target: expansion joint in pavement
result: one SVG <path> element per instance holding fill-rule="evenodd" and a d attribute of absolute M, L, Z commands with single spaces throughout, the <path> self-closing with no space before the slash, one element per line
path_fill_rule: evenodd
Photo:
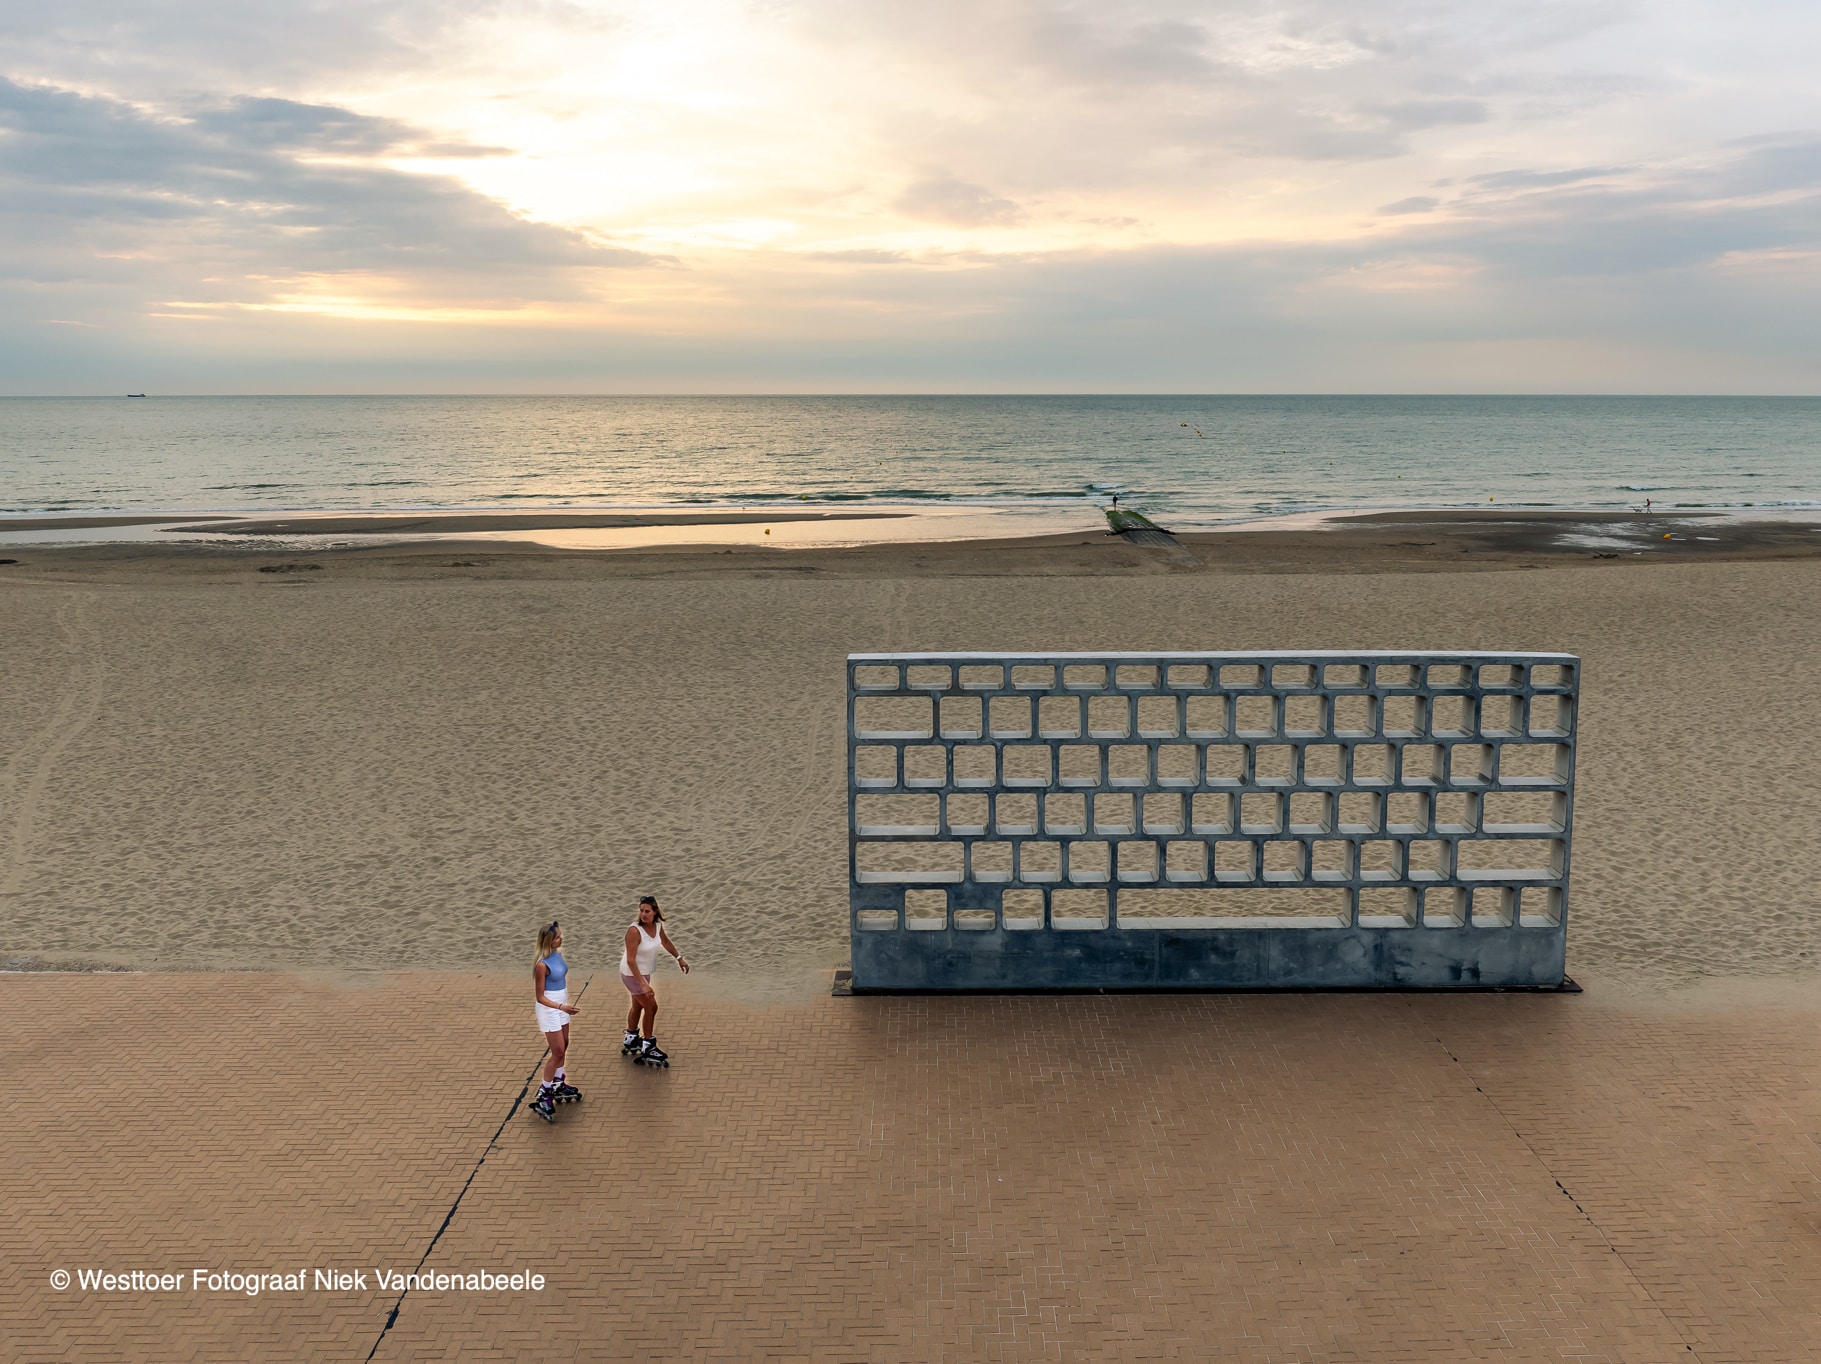
<path fill-rule="evenodd" d="M 1650 1302 L 1664 1323 L 1682 1342 L 1686 1351 L 1699 1360 L 1699 1354 L 1612 1238 L 1563 1183 L 1546 1159 L 1517 1127 L 1492 1095 L 1484 1089 L 1473 1074 L 1432 1026 L 1429 1030 L 1436 1044 L 1462 1072 L 1468 1081 L 1543 1171 L 1619 1261 L 1634 1285 Z M 1406 1000 L 1407 1006 L 1415 1011 L 1415 1001 Z"/>
<path fill-rule="evenodd" d="M 459 1208 L 489 1155 L 494 1149 L 507 1126 L 523 1104 L 532 1082 L 550 1052 L 547 1046 L 534 1063 L 498 1127 L 488 1142 L 449 1208 L 443 1220 L 429 1241 L 413 1272 L 421 1272 L 437 1244 L 450 1226 Z M 406 1288 L 401 1290 L 365 1360 L 372 1362 L 385 1336 L 394 1326 L 400 1314 L 404 1300 L 410 1290 Z M 576 993 L 577 1002 L 581 999 L 592 980 L 591 975 Z"/>

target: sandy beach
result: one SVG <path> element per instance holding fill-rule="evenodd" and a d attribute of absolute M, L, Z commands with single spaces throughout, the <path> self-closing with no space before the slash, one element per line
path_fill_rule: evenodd
<path fill-rule="evenodd" d="M 1365 518 L 1335 530 L 1188 536 L 1179 552 L 1140 548 L 1108 536 L 804 551 L 684 546 L 636 553 L 570 553 L 519 545 L 388 545 L 310 554 L 130 545 L 20 551 L 0 580 L 0 628 L 11 643 L 0 708 L 0 952 L 15 962 L 148 968 L 517 969 L 532 922 L 561 915 L 579 962 L 606 958 L 639 892 L 659 895 L 709 983 L 740 997 L 804 996 L 846 959 L 841 657 L 851 649 L 1368 647 L 1562 649 L 1585 657 L 1570 972 L 1629 984 L 1763 976 L 1804 978 L 1821 963 L 1821 930 L 1807 851 L 1821 843 L 1810 756 L 1821 736 L 1821 541 L 1809 525 L 1733 523 L 1698 533 L 1677 520 L 1409 513 Z"/>
<path fill-rule="evenodd" d="M 1321 532 L 1230 533 L 1144 548 L 1107 536 L 817 550 L 691 546 L 610 554 L 447 542 L 317 551 L 131 544 L 11 551 L 0 569 L 0 756 L 0 1088 L 0 1197 L 17 1213 L 0 1283 L 0 1355 L 174 1359 L 526 1357 L 555 1334 L 580 1358 L 1431 1360 L 1798 1360 L 1812 1353 L 1821 1258 L 1814 1203 L 1821 1027 L 1813 749 L 1821 735 L 1821 539 L 1808 526 L 1674 523 L 1407 514 Z M 1584 656 L 1569 968 L 1586 993 L 830 998 L 830 972 L 847 957 L 841 659 L 850 649 L 1112 647 L 1560 648 Z M 327 1266 L 464 1274 L 504 1267 L 546 1275 L 547 1292 L 107 1292 L 58 1273 L 292 1270 Z M 561 916 L 583 1008 L 569 1065 L 588 1098 L 547 1128 L 523 1107 L 540 1054 L 523 980 L 536 922 Z M 668 1072 L 621 1063 L 612 962 L 635 895 L 659 894 L 696 972 L 660 974 Z M 642 1170 L 636 1222 L 622 1192 L 632 1150 Z"/>

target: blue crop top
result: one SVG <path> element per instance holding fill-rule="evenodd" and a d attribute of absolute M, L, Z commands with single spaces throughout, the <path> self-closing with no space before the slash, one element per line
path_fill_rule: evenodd
<path fill-rule="evenodd" d="M 553 952 L 544 960 L 547 970 L 544 988 L 546 993 L 566 989 L 566 963 L 560 952 Z"/>

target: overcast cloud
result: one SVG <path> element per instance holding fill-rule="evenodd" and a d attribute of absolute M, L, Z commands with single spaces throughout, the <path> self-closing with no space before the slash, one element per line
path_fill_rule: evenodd
<path fill-rule="evenodd" d="M 75 0 L 57 7 L 0 4 L 0 391 L 969 390 L 1817 391 L 1821 384 L 1821 112 L 1810 75 L 1821 21 L 1799 4 L 1294 0 L 1281 4 L 912 0 L 675 0 L 669 4 L 284 3 L 225 10 L 184 0 Z"/>

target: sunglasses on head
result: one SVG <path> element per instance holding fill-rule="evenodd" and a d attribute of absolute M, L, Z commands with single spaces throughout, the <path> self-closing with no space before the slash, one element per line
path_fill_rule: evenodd
<path fill-rule="evenodd" d="M 547 933 L 555 931 L 559 926 L 559 921 L 553 920 L 543 932 Z"/>

